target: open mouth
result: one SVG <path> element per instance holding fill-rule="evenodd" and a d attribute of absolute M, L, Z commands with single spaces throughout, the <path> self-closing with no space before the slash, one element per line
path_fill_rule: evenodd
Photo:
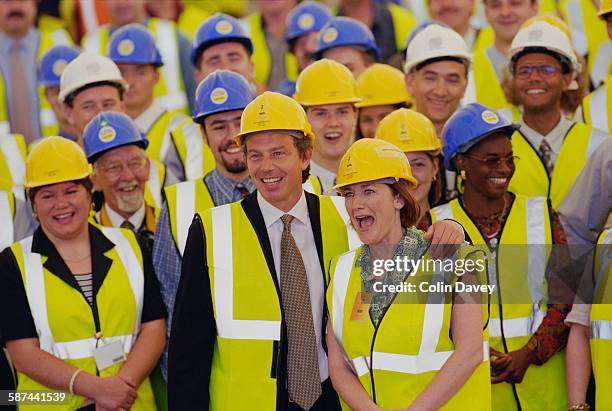
<path fill-rule="evenodd" d="M 283 179 L 282 177 L 270 177 L 268 178 L 264 178 L 260 179 L 265 185 L 270 186 L 274 186 L 279 184 Z"/>
<path fill-rule="evenodd" d="M 375 222 L 375 220 L 373 216 L 369 215 L 361 215 L 355 217 L 356 221 L 357 221 L 358 229 L 363 230 L 367 229 L 373 226 Z"/>
<path fill-rule="evenodd" d="M 56 222 L 61 223 L 66 223 L 76 214 L 73 212 L 65 212 L 67 213 L 58 214 L 52 217 Z"/>
<path fill-rule="evenodd" d="M 342 136 L 342 133 L 338 132 L 330 132 L 324 134 L 324 138 L 326 141 L 335 142 L 339 140 Z"/>
<path fill-rule="evenodd" d="M 232 146 L 226 148 L 224 151 L 229 154 L 236 154 L 241 152 L 241 147 L 240 147 L 236 145 L 232 145 Z"/>
<path fill-rule="evenodd" d="M 120 185 L 117 189 L 118 192 L 125 193 L 132 193 L 138 189 L 139 185 L 139 184 L 135 182 L 133 183 L 129 183 Z"/>
<path fill-rule="evenodd" d="M 506 177 L 489 177 L 487 180 L 493 185 L 502 186 L 508 184 L 508 178 Z"/>
<path fill-rule="evenodd" d="M 533 89 L 528 89 L 526 92 L 526 94 L 531 95 L 537 95 L 546 93 L 546 90 L 541 88 L 535 88 Z"/>

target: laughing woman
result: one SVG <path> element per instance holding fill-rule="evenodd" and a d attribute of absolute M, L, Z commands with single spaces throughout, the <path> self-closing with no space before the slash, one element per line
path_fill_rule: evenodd
<path fill-rule="evenodd" d="M 490 274 L 497 274 L 488 280 L 497 286 L 497 292 L 493 296 L 489 326 L 493 410 L 566 410 L 565 367 L 562 353 L 567 342 L 569 330 L 563 321 L 571 306 L 562 303 L 552 304 L 553 300 L 562 302 L 561 290 L 549 275 L 555 263 L 560 247 L 551 250 L 551 244 L 565 244 L 565 236 L 556 213 L 551 209 L 548 198 L 516 195 L 507 190 L 518 159 L 512 152 L 511 136 L 518 127 L 501 118 L 496 112 L 476 103 L 468 105 L 455 113 L 446 124 L 443 135 L 444 164 L 447 169 L 460 173 L 464 182 L 464 191 L 459 198 L 431 210 L 431 219 L 451 218 L 461 223 L 473 244 L 485 246 L 491 254 Z"/>
<path fill-rule="evenodd" d="M 391 143 L 378 139 L 363 139 L 354 143 L 344 156 L 340 165 L 336 188 L 344 197 L 351 222 L 364 245 L 338 257 L 332 262 L 327 299 L 331 321 L 328 330 L 329 370 L 332 381 L 342 400 L 344 409 L 361 410 L 396 409 L 422 410 L 447 409 L 490 410 L 489 364 L 483 348 L 483 310 L 479 295 L 416 293 L 399 295 L 402 291 L 394 292 L 389 285 L 400 285 L 404 291 L 419 283 L 432 283 L 441 279 L 424 264 L 413 272 L 399 266 L 380 274 L 380 260 L 418 260 L 431 261 L 428 242 L 423 239 L 423 233 L 413 227 L 419 214 L 417 205 L 410 193 L 416 182 L 405 154 Z M 451 284 L 456 277 L 451 272 L 444 284 Z M 371 302 L 361 290 L 369 291 Z M 461 247 L 459 254 L 471 247 Z"/>

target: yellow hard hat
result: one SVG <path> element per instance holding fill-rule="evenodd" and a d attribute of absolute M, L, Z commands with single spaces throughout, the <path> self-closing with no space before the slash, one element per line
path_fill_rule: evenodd
<path fill-rule="evenodd" d="M 322 59 L 313 63 L 304 69 L 297 78 L 294 99 L 303 106 L 309 106 L 344 103 L 355 103 L 361 100 L 357 94 L 355 78 L 347 67 L 333 60 L 327 59 Z"/>
<path fill-rule="evenodd" d="M 89 176 L 91 172 L 91 167 L 84 152 L 78 144 L 66 138 L 57 136 L 52 136 L 42 139 L 41 143 L 36 144 L 27 157 L 26 162 L 25 188 L 33 188 L 63 182 L 83 179 Z"/>
<path fill-rule="evenodd" d="M 238 145 L 242 145 L 245 135 L 256 132 L 279 130 L 288 130 L 299 131 L 309 138 L 313 141 L 315 137 L 305 112 L 303 108 L 293 99 L 279 93 L 267 91 L 257 97 L 245 107 L 242 113 L 241 120 L 240 132 L 236 137 L 236 141 Z"/>
<path fill-rule="evenodd" d="M 353 184 L 383 179 L 392 178 L 398 181 L 402 179 L 408 182 L 411 189 L 416 187 L 418 183 L 412 174 L 410 165 L 406 156 L 398 147 L 384 140 L 367 138 L 356 141 L 347 151 L 343 157 L 340 164 L 334 189 L 338 190 L 343 187 Z"/>
<path fill-rule="evenodd" d="M 604 16 L 605 14 L 612 13 L 612 0 L 602 0 L 600 4 L 600 7 L 597 16 L 600 17 Z"/>
<path fill-rule="evenodd" d="M 411 100 L 404 81 L 404 74 L 399 70 L 389 65 L 377 63 L 369 67 L 358 77 L 356 82 L 358 95 L 363 99 L 355 104 L 356 107 L 364 107 L 399 104 L 405 103 L 409 104 Z"/>
<path fill-rule="evenodd" d="M 403 108 L 394 111 L 383 118 L 378 125 L 375 134 L 375 138 L 384 140 L 393 144 L 404 152 L 431 151 L 433 155 L 438 155 L 441 151 L 441 142 L 436 133 L 433 123 L 424 115 L 412 110 Z"/>
<path fill-rule="evenodd" d="M 564 21 L 554 14 L 550 13 L 546 13 L 544 14 L 539 14 L 530 18 L 523 23 L 521 27 L 524 28 L 538 22 L 543 21 L 556 27 L 563 31 L 570 40 L 572 40 L 571 32 L 568 26 Z"/>

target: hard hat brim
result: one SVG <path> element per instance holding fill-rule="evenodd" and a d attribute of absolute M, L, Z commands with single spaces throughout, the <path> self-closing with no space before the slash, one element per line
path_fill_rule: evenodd
<path fill-rule="evenodd" d="M 409 190 L 415 189 L 418 185 L 418 183 L 414 176 L 410 176 L 410 178 L 405 178 L 385 177 L 369 180 L 357 181 L 353 181 L 340 184 L 337 184 L 330 189 L 335 191 L 340 192 L 340 189 L 347 187 L 354 184 L 360 184 L 369 182 L 374 183 L 379 183 L 386 184 L 390 185 L 401 180 L 406 181 L 409 185 Z"/>

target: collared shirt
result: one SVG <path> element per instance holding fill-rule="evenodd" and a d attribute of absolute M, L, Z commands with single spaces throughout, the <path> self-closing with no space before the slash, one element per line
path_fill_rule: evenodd
<path fill-rule="evenodd" d="M 145 216 L 145 206 L 144 201 L 139 209 L 127 219 L 135 228 L 137 230 L 143 223 Z M 121 225 L 126 219 L 120 215 L 115 211 L 105 202 L 104 205 L 105 209 L 113 227 L 120 227 Z"/>
<path fill-rule="evenodd" d="M 328 379 L 327 356 L 322 345 L 322 323 L 325 292 L 323 275 L 320 264 L 308 211 L 305 195 L 303 191 L 301 197 L 292 209 L 285 213 L 271 204 L 258 192 L 257 199 L 269 236 L 277 276 L 280 285 L 281 251 L 281 240 L 283 229 L 282 216 L 288 214 L 294 217 L 291 223 L 291 232 L 302 257 L 306 271 L 309 288 L 314 329 L 317 341 L 318 358 L 321 381 Z"/>
<path fill-rule="evenodd" d="M 37 90 L 36 63 L 40 33 L 36 28 L 32 28 L 25 36 L 20 39 L 21 43 L 21 57 L 23 66 L 26 70 L 25 76 L 27 80 L 27 84 L 12 85 L 10 81 L 11 77 L 11 64 L 10 55 L 15 39 L 0 31 L 0 65 L 0 69 L 4 78 L 6 104 L 10 113 L 10 103 L 14 85 L 17 91 L 21 93 L 26 92 L 29 97 L 31 107 L 33 108 L 31 115 L 34 135 L 32 139 L 39 139 L 41 136 L 39 113 L 38 109 L 39 105 Z"/>
<path fill-rule="evenodd" d="M 243 196 L 242 192 L 238 190 L 237 186 L 245 187 L 249 193 L 253 192 L 255 188 L 254 184 L 248 176 L 246 178 L 239 182 L 226 177 L 215 168 L 204 177 L 204 179 L 213 200 L 216 205 L 220 205 L 242 200 Z"/>
<path fill-rule="evenodd" d="M 503 68 L 507 65 L 509 61 L 506 55 L 500 51 L 494 46 L 486 48 L 486 53 L 490 61 L 493 66 L 496 73 L 498 79 L 501 81 L 502 77 L 502 72 Z"/>
<path fill-rule="evenodd" d="M 574 123 L 562 115 L 559 122 L 545 137 L 527 125 L 524 121 L 522 115 L 519 122 L 521 132 L 538 152 L 540 155 L 539 148 L 544 138 L 545 138 L 551 149 L 553 163 L 555 162 L 559 154 L 565 137 L 571 127 Z"/>
<path fill-rule="evenodd" d="M 162 116 L 166 110 L 162 107 L 155 103 L 153 103 L 143 112 L 136 118 L 134 120 L 138 128 L 141 132 L 146 134 L 161 115 Z"/>
<path fill-rule="evenodd" d="M 169 337 L 172 316 L 181 273 L 181 267 L 182 259 L 176 246 L 171 228 L 168 206 L 166 202 L 162 208 L 158 219 L 152 253 L 155 271 L 160 283 L 160 291 L 169 314 L 167 324 L 167 336 Z M 236 184 L 242 184 L 251 192 L 255 190 L 254 185 L 248 177 L 243 181 L 238 183 L 224 176 L 215 169 L 205 176 L 204 179 L 215 205 L 222 205 L 241 200 L 243 195 L 235 188 Z M 160 362 L 163 375 L 167 377 L 168 358 L 166 349 L 163 354 Z"/>
<path fill-rule="evenodd" d="M 475 43 L 478 36 L 478 30 L 471 26 L 470 26 L 463 37 L 469 49 L 469 50 L 473 50 L 474 46 Z"/>
<path fill-rule="evenodd" d="M 310 174 L 319 178 L 320 179 L 323 191 L 323 194 L 330 195 L 336 195 L 331 189 L 335 184 L 336 174 L 315 163 L 315 162 L 311 160 L 310 165 Z"/>

